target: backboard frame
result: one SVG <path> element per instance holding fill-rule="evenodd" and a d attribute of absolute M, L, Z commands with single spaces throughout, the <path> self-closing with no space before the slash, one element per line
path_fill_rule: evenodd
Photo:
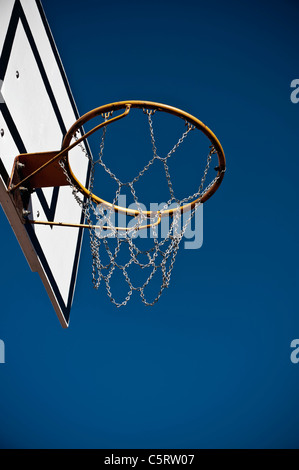
<path fill-rule="evenodd" d="M 6 102 L 4 91 L 6 74 L 15 39 L 17 29 L 21 27 L 25 34 L 39 72 L 41 81 L 56 118 L 61 134 L 61 143 L 69 125 L 80 117 L 72 94 L 68 80 L 57 49 L 40 0 L 3 0 L 4 2 L 1 8 L 11 9 L 9 20 L 5 37 L 0 38 L 0 114 L 1 122 L 6 127 L 1 130 L 5 137 L 8 132 L 19 155 L 36 149 L 28 149 Z M 0 203 L 13 230 L 32 271 L 37 272 L 43 283 L 60 322 L 63 328 L 67 328 L 69 324 L 70 314 L 74 293 L 80 255 L 83 233 L 83 228 L 78 228 L 74 245 L 74 251 L 69 264 L 68 295 L 62 295 L 61 289 L 54 275 L 53 270 L 34 227 L 29 224 L 24 224 L 19 216 L 13 203 L 7 191 L 11 168 L 3 161 L 0 135 Z M 61 189 L 56 186 L 51 194 L 50 203 L 42 188 L 35 190 L 35 195 L 47 216 L 49 220 L 53 220 L 58 203 Z M 64 89 L 60 91 L 64 98 L 60 101 L 48 75 L 45 65 L 46 60 L 51 60 L 59 75 Z M 39 28 L 43 28 L 43 40 L 47 39 L 47 54 L 50 50 L 51 57 L 42 54 L 38 46 L 39 37 L 33 33 L 30 18 L 31 10 L 40 23 Z M 67 120 L 63 114 L 62 101 L 67 102 L 70 109 Z M 90 170 L 90 166 L 87 161 L 83 170 L 86 177 L 86 184 L 88 185 Z M 77 221 L 82 224 L 84 220 L 84 213 L 76 213 Z M 17 154 L 9 156 L 12 164 Z M 90 152 L 87 143 L 85 143 L 86 151 Z"/>

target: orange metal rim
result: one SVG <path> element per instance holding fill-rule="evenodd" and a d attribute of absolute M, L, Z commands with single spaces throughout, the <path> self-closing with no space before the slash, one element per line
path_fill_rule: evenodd
<path fill-rule="evenodd" d="M 150 109 L 165 112 L 176 116 L 186 121 L 204 133 L 211 143 L 217 154 L 218 160 L 217 175 L 214 182 L 208 190 L 200 197 L 187 204 L 174 209 L 169 209 L 160 213 L 160 217 L 167 216 L 172 216 L 175 212 L 180 211 L 181 213 L 189 211 L 199 203 L 204 203 L 217 191 L 223 179 L 226 167 L 226 161 L 223 149 L 216 135 L 204 124 L 200 120 L 188 113 L 172 106 L 150 101 L 128 100 L 130 101 L 122 101 L 108 104 L 94 109 L 85 114 L 76 121 L 66 134 L 62 146 L 62 150 L 67 149 L 70 145 L 72 139 L 75 133 L 86 123 L 97 116 L 118 110 L 125 109 L 126 111 L 119 118 L 126 116 L 129 112 L 131 108 Z M 97 204 L 102 204 L 109 208 L 113 208 L 114 211 L 124 213 L 136 217 L 141 213 L 147 217 L 153 217 L 157 213 L 150 211 L 139 211 L 126 208 L 127 207 L 116 206 L 109 202 L 104 200 L 91 192 L 81 184 L 72 170 L 69 162 L 68 155 L 66 155 L 70 177 L 83 195 L 91 199 Z M 114 121 L 116 118 L 104 122 L 102 127 Z"/>

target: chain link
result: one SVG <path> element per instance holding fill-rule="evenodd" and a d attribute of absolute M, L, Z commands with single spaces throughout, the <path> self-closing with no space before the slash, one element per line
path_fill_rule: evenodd
<path fill-rule="evenodd" d="M 59 162 L 72 189 L 73 196 L 82 209 L 86 222 L 89 226 L 90 244 L 92 259 L 92 281 L 94 288 L 98 289 L 102 282 L 105 284 L 108 297 L 112 303 L 118 307 L 125 306 L 132 296 L 133 292 L 138 292 L 144 305 L 153 306 L 160 298 L 164 289 L 168 288 L 175 261 L 181 240 L 199 205 L 198 203 L 191 210 L 187 220 L 181 228 L 181 211 L 174 212 L 167 234 L 164 238 L 158 239 L 158 229 L 156 225 L 158 214 L 148 217 L 144 215 L 135 190 L 134 185 L 144 174 L 156 160 L 160 160 L 163 166 L 170 194 L 170 198 L 164 206 L 165 210 L 174 202 L 180 206 L 193 199 L 198 198 L 204 194 L 219 177 L 217 177 L 204 189 L 206 179 L 215 150 L 212 146 L 207 157 L 207 161 L 198 191 L 192 195 L 180 200 L 175 197 L 168 164 L 168 160 L 176 151 L 195 127 L 186 122 L 187 129 L 182 135 L 166 156 L 162 158 L 158 154 L 153 125 L 152 117 L 155 111 L 144 108 L 143 112 L 147 115 L 153 155 L 152 159 L 148 162 L 130 182 L 122 182 L 103 161 L 104 148 L 107 126 L 103 127 L 100 149 L 97 161 L 93 159 L 81 141 L 79 145 L 83 153 L 90 162 L 90 174 L 89 191 L 93 190 L 96 165 L 101 165 L 110 178 L 118 185 L 111 209 L 104 208 L 95 204 L 91 198 L 82 199 L 79 195 L 79 190 L 68 175 L 65 158 Z M 124 185 L 129 188 L 137 208 L 140 213 L 135 224 L 125 230 L 117 230 L 113 222 L 114 211 L 112 207 L 116 204 Z M 151 226 L 153 245 L 150 249 L 142 250 L 137 246 L 135 239 L 139 229 L 146 219 Z M 119 270 L 128 286 L 128 293 L 122 301 L 117 301 L 112 292 L 111 282 L 115 271 Z M 145 290 L 160 269 L 162 277 L 160 289 L 153 300 L 149 301 L 145 295 Z M 128 270 L 134 266 L 138 266 L 142 271 L 150 270 L 146 280 L 138 286 L 133 284 Z M 125 263 L 120 263 L 119 258 L 122 248 L 127 245 L 131 258 Z M 116 244 L 114 250 L 110 247 L 109 239 L 116 239 Z M 106 263 L 102 262 L 101 255 L 102 251 L 108 259 Z M 106 120 L 110 117 L 106 114 L 102 117 Z M 74 134 L 74 140 L 79 139 Z M 144 257 L 142 262 L 139 258 Z"/>

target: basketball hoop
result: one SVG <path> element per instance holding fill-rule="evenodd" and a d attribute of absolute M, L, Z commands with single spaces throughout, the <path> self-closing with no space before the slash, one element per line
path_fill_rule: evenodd
<path fill-rule="evenodd" d="M 92 259 L 92 277 L 93 285 L 97 289 L 103 280 L 106 286 L 108 297 L 118 307 L 126 305 L 134 292 L 138 292 L 145 305 L 155 305 L 165 288 L 169 286 L 170 278 L 180 243 L 199 205 L 207 201 L 218 189 L 223 179 L 226 167 L 225 157 L 221 144 L 213 132 L 199 120 L 186 112 L 170 106 L 154 102 L 133 100 L 113 103 L 97 108 L 87 113 L 75 122 L 64 137 L 61 151 L 44 154 L 43 164 L 36 168 L 32 163 L 29 170 L 23 171 L 21 178 L 16 164 L 9 189 L 15 200 L 20 202 L 20 188 L 26 186 L 31 188 L 47 185 L 70 185 L 74 198 L 81 207 L 87 223 L 74 225 L 89 228 Z M 134 109 L 142 109 L 148 122 L 152 152 L 152 158 L 130 182 L 124 182 L 112 172 L 103 159 L 105 138 L 108 125 L 126 117 Z M 191 195 L 179 200 L 175 196 L 168 165 L 168 161 L 194 130 L 202 132 L 209 140 L 210 144 L 203 173 L 197 191 Z M 155 161 L 160 161 L 167 180 L 170 197 L 161 210 L 143 210 L 134 186 L 150 168 Z M 154 133 L 153 116 L 156 112 L 167 113 L 184 120 L 185 128 L 178 141 L 165 156 L 159 156 Z M 94 179 L 96 165 L 101 166 L 117 185 L 115 197 L 110 203 L 94 193 Z M 68 154 L 76 146 L 80 146 L 84 157 L 89 159 L 91 174 L 88 188 L 82 185 L 72 168 Z M 118 269 L 128 286 L 128 292 L 123 301 L 116 300 L 111 288 L 111 282 L 113 275 Z M 83 141 L 102 128 L 102 135 L 98 159 L 94 160 L 84 147 Z M 145 290 L 158 271 L 162 276 L 160 288 L 152 300 L 146 299 Z M 151 230 L 153 241 L 151 248 L 143 249 L 138 247 L 137 235 L 140 230 Z M 134 209 L 118 205 L 118 199 L 125 185 L 129 189 L 136 207 Z M 143 271 L 147 270 L 148 274 L 145 281 L 138 285 L 133 282 L 129 271 L 136 265 Z M 120 226 L 114 223 L 114 213 L 132 217 L 135 222 L 129 226 Z M 102 117 L 103 121 L 84 135 L 77 137 L 84 125 L 96 117 Z M 216 174 L 210 183 L 205 184 L 213 157 L 217 158 Z M 165 217 L 171 220 L 167 234 L 159 239 L 159 226 Z M 74 226 L 65 222 L 46 222 L 26 219 L 26 223 L 37 224 L 48 224 L 64 226 Z M 125 262 L 119 261 L 122 246 L 127 246 L 131 258 Z M 32 155 L 18 156 L 17 163 L 34 162 Z M 107 261 L 103 261 L 101 257 L 102 249 L 106 255 Z M 182 223 L 182 215 L 188 213 L 188 219 Z M 111 249 L 111 241 L 114 237 L 115 243 Z M 124 109 L 121 114 L 114 114 Z"/>

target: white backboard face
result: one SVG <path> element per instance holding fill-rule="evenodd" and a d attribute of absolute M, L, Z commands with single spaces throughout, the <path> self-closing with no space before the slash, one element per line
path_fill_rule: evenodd
<path fill-rule="evenodd" d="M 64 134 L 79 117 L 60 58 L 39 0 L 1 0 L 0 5 L 0 185 L 0 202 L 32 270 L 39 273 L 62 326 L 68 326 L 76 279 L 82 238 L 82 230 L 78 228 L 54 227 L 38 225 L 23 225 L 7 193 L 8 178 L 11 174 L 14 159 L 18 154 L 60 150 Z M 75 201 L 69 187 L 68 186 L 39 189 L 32 194 L 30 204 L 31 218 L 58 222 L 83 223 L 83 217 L 81 209 Z M 78 177 L 88 185 L 88 161 L 82 157 L 82 149 L 76 148 L 72 155 L 72 167 L 75 167 Z"/>

